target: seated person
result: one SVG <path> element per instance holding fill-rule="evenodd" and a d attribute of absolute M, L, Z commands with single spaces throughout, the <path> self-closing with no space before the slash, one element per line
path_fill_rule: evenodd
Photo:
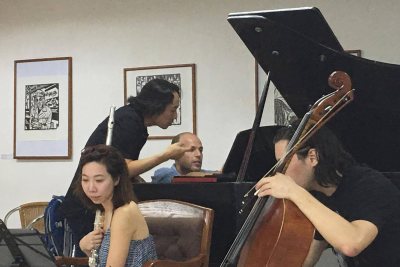
<path fill-rule="evenodd" d="M 326 248 L 331 247 L 340 255 L 340 260 L 344 255 L 347 266 L 356 267 L 375 267 L 379 266 L 392 267 L 400 266 L 400 247 L 397 243 L 400 239 L 400 191 L 383 174 L 364 165 L 359 164 L 343 147 L 338 139 L 326 127 L 322 127 L 303 144 L 290 159 L 285 174 L 277 173 L 270 177 L 262 178 L 256 186 L 258 197 L 271 196 L 278 198 L 291 200 L 304 214 L 314 226 L 317 232 L 312 243 L 306 260 L 302 266 L 314 266 Z M 275 155 L 278 160 L 284 157 L 289 141 L 295 133 L 297 127 L 287 127 L 279 130 L 274 140 L 275 148 Z"/>
<path fill-rule="evenodd" d="M 213 172 L 202 170 L 203 148 L 202 144 L 200 140 L 195 134 L 188 132 L 184 132 L 175 136 L 172 140 L 171 144 L 180 143 L 182 146 L 191 148 L 190 151 L 185 152 L 182 156 L 176 159 L 174 164 L 169 168 L 160 168 L 156 170 L 154 174 L 151 178 L 153 183 L 171 183 L 173 176 L 193 175 L 200 176 L 206 173 L 213 173 Z"/>
<path fill-rule="evenodd" d="M 74 194 L 78 196 L 87 207 L 93 210 L 101 210 L 103 218 L 100 229 L 96 229 L 90 232 L 80 240 L 79 245 L 82 251 L 90 257 L 93 249 L 98 249 L 98 258 L 96 261 L 98 267 L 113 266 L 142 266 L 146 261 L 157 258 L 153 238 L 150 234 L 145 220 L 134 200 L 132 185 L 128 175 L 127 165 L 121 153 L 116 149 L 110 146 L 102 145 L 85 147 L 81 155 L 81 160 L 78 170 L 81 175 L 76 181 L 74 185 Z"/>

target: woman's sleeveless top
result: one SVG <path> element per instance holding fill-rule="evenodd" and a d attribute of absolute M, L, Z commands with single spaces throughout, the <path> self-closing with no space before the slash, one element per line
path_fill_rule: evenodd
<path fill-rule="evenodd" d="M 126 260 L 125 267 L 141 267 L 147 260 L 157 259 L 156 251 L 155 248 L 155 244 L 152 236 L 150 234 L 148 237 L 142 240 L 131 240 L 127 258 Z M 108 255 L 110 243 L 110 229 L 108 229 L 105 234 L 103 240 L 99 249 L 99 261 L 98 267 L 105 267 Z"/>

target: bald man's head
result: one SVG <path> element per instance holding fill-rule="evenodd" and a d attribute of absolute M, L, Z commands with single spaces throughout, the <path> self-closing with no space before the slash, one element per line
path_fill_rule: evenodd
<path fill-rule="evenodd" d="M 185 175 L 190 172 L 197 172 L 201 170 L 203 155 L 203 147 L 201 142 L 199 138 L 194 134 L 189 132 L 185 132 L 178 135 L 173 138 L 172 143 L 177 143 L 177 142 L 181 143 L 184 147 L 191 147 L 191 151 L 185 152 L 183 156 L 175 160 L 176 168 L 181 175 Z"/>

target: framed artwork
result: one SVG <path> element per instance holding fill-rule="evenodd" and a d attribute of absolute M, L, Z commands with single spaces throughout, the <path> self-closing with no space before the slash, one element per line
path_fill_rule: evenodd
<path fill-rule="evenodd" d="M 14 159 L 67 159 L 71 158 L 72 150 L 72 57 L 61 57 L 59 58 L 52 58 L 21 60 L 14 60 Z"/>
<path fill-rule="evenodd" d="M 177 111 L 177 118 L 170 127 L 166 129 L 162 129 L 158 127 L 148 127 L 149 139 L 171 139 L 176 135 L 182 132 L 192 132 L 196 135 L 196 93 L 195 70 L 195 64 L 180 64 L 178 65 L 171 65 L 155 66 L 132 68 L 124 68 L 124 93 L 125 103 L 127 103 L 127 98 L 131 96 L 137 96 L 145 84 L 151 80 L 157 78 L 164 79 L 179 86 L 180 90 L 180 105 Z"/>
<path fill-rule="evenodd" d="M 268 91 L 261 123 L 263 125 L 289 125 L 291 121 L 297 118 L 297 117 L 280 93 L 274 84 L 271 81 Z M 255 65 L 255 91 L 256 111 L 259 107 L 259 102 L 267 80 L 267 75 L 256 60 Z"/>

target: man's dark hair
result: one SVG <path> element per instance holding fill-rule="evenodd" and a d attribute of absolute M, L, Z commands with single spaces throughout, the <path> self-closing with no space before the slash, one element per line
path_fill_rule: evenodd
<path fill-rule="evenodd" d="M 115 209 L 136 200 L 133 192 L 132 185 L 129 178 L 127 166 L 125 160 L 120 152 L 114 147 L 101 144 L 87 147 L 82 151 L 78 171 L 79 179 L 76 179 L 74 186 L 74 193 L 83 203 L 88 208 L 94 210 L 99 209 L 104 210 L 102 206 L 94 204 L 86 195 L 83 190 L 81 183 L 82 179 L 82 172 L 83 166 L 91 162 L 96 162 L 105 166 L 106 170 L 111 176 L 114 182 L 119 180 L 118 184 L 114 188 L 112 200 Z"/>
<path fill-rule="evenodd" d="M 343 173 L 346 168 L 356 163 L 353 157 L 344 149 L 342 144 L 332 132 L 327 127 L 323 126 L 304 143 L 301 148 L 299 148 L 296 154 L 300 159 L 304 159 L 307 155 L 309 150 L 313 148 L 317 151 L 318 163 L 315 168 L 315 178 L 319 185 L 326 187 L 339 184 Z M 289 126 L 279 129 L 274 139 L 274 144 L 282 140 L 286 140 L 290 141 L 298 127 L 300 122 L 296 121 Z"/>
<path fill-rule="evenodd" d="M 144 116 L 149 116 L 158 115 L 162 113 L 165 109 L 167 105 L 172 103 L 174 97 L 173 93 L 176 92 L 180 96 L 180 89 L 177 85 L 162 79 L 153 79 L 145 84 L 144 86 L 136 97 L 130 96 L 128 99 L 128 103 L 136 107 L 141 111 Z"/>

